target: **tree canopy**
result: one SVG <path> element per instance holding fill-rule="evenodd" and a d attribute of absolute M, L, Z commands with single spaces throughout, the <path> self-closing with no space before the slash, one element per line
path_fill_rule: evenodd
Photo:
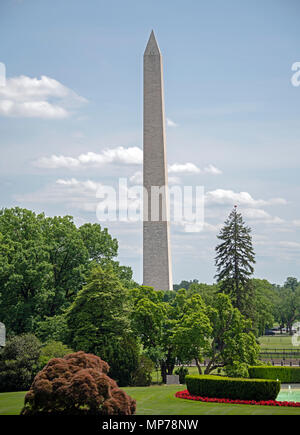
<path fill-rule="evenodd" d="M 217 255 L 215 260 L 217 269 L 216 279 L 220 282 L 222 291 L 230 295 L 233 303 L 241 312 L 246 314 L 249 309 L 249 303 L 252 299 L 248 296 L 252 294 L 252 288 L 250 284 L 250 278 L 254 271 L 253 265 L 255 262 L 255 256 L 252 244 L 251 229 L 245 225 L 241 214 L 237 210 L 236 206 L 230 214 L 218 237 L 221 242 L 216 248 Z"/>
<path fill-rule="evenodd" d="M 129 286 L 132 279 L 132 272 L 130 268 L 121 266 L 113 259 L 117 256 L 118 246 L 117 240 L 112 238 L 106 229 L 102 229 L 99 224 L 86 224 L 77 228 L 71 216 L 57 217 L 47 217 L 43 214 L 36 214 L 28 209 L 16 208 L 0 210 L 0 318 L 6 325 L 9 331 L 17 334 L 34 330 L 38 322 L 52 316 L 61 314 L 74 300 L 78 292 L 85 283 L 88 273 L 96 264 L 111 263 L 119 277 Z"/>

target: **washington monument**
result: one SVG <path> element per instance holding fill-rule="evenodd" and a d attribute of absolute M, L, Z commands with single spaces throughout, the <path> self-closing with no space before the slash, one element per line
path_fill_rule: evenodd
<path fill-rule="evenodd" d="M 158 290 L 173 290 L 171 256 L 170 249 L 169 208 L 167 191 L 168 187 L 168 180 L 166 154 L 164 99 L 162 56 L 153 31 L 152 30 L 144 55 L 144 160 L 143 164 L 144 189 L 148 194 L 144 199 L 143 246 L 143 285 L 151 286 Z"/>

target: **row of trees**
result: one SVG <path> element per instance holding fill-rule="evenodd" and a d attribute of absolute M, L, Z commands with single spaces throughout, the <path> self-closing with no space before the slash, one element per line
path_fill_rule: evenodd
<path fill-rule="evenodd" d="M 172 373 L 176 362 L 185 364 L 194 359 L 201 374 L 203 359 L 210 361 L 204 370 L 206 374 L 216 370 L 223 370 L 230 375 L 247 375 L 247 365 L 257 362 L 259 350 L 256 338 L 276 321 L 290 329 L 294 321 L 299 318 L 299 282 L 289 278 L 283 290 L 264 280 L 253 279 L 254 252 L 252 247 L 251 232 L 235 207 L 219 236 L 220 242 L 216 249 L 217 283 L 213 285 L 202 284 L 195 280 L 175 286 L 175 291 L 155 291 L 150 287 L 138 286 L 132 279 L 132 269 L 120 265 L 116 260 L 118 244 L 101 225 L 86 224 L 77 228 L 70 216 L 49 218 L 24 209 L 2 209 L 0 216 L 0 318 L 6 325 L 10 336 L 33 332 L 44 346 L 51 341 L 53 347 L 67 346 L 75 351 L 80 350 L 98 355 L 111 365 L 110 375 L 122 385 L 144 385 L 150 383 L 153 364 L 160 368 L 163 380 Z M 4 350 L 0 356 L 0 363 L 3 372 L 10 372 Z M 50 357 L 50 350 L 43 360 L 45 364 Z"/>
<path fill-rule="evenodd" d="M 295 322 L 300 321 L 300 282 L 295 278 L 289 276 L 283 286 L 272 284 L 268 281 L 254 278 L 250 279 L 247 284 L 247 288 L 251 288 L 251 298 L 244 314 L 252 323 L 252 330 L 257 337 L 264 335 L 266 330 L 272 328 L 274 324 L 278 324 L 281 330 L 285 330 L 292 335 L 292 329 Z M 195 279 L 190 281 L 184 281 L 175 287 L 175 291 L 180 288 L 188 289 L 191 291 L 197 291 L 208 305 L 213 301 L 216 294 L 222 292 L 220 284 L 209 285 L 200 283 Z"/>
<path fill-rule="evenodd" d="M 166 381 L 166 374 L 172 374 L 176 361 L 185 364 L 195 359 L 200 374 L 202 372 L 201 363 L 205 358 L 211 360 L 204 370 L 206 374 L 218 369 L 223 369 L 229 374 L 245 374 L 247 366 L 256 363 L 259 350 L 255 337 L 251 330 L 251 323 L 232 304 L 228 295 L 220 293 L 215 295 L 211 304 L 205 303 L 196 287 L 189 290 L 182 289 L 176 292 L 155 291 L 153 288 L 140 286 L 132 289 L 126 289 L 111 266 L 102 267 L 98 266 L 91 271 L 86 284 L 66 311 L 59 316 L 60 321 L 56 322 L 54 329 L 51 322 L 43 321 L 43 334 L 50 339 L 58 339 L 71 346 L 75 351 L 80 350 L 102 356 L 111 366 L 110 375 L 122 385 L 134 384 L 136 377 L 146 364 L 151 367 L 150 360 L 160 368 L 163 381 Z M 145 370 L 140 376 L 148 377 L 149 371 Z"/>
<path fill-rule="evenodd" d="M 112 238 L 106 229 L 102 229 L 99 224 L 86 224 L 77 228 L 71 216 L 47 218 L 43 213 L 38 215 L 26 209 L 15 208 L 0 210 L 0 319 L 6 325 L 8 332 L 17 334 L 34 331 L 38 322 L 60 314 L 73 302 L 77 294 L 84 284 L 91 270 L 98 264 L 105 265 L 110 263 L 125 286 L 132 286 L 132 270 L 128 267 L 120 266 L 118 262 L 114 260 L 118 253 L 118 241 Z"/>

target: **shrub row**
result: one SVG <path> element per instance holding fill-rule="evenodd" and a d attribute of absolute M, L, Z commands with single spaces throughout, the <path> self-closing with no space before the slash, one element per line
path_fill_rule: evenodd
<path fill-rule="evenodd" d="M 219 398 L 223 398 L 237 400 L 249 400 L 262 401 L 275 400 L 279 393 L 281 385 L 279 381 L 260 379 L 229 378 L 225 377 L 200 375 L 194 376 L 189 375 L 185 378 L 188 391 L 191 395 L 204 397 Z"/>
<path fill-rule="evenodd" d="M 286 367 L 264 366 L 252 366 L 248 368 L 250 378 L 265 379 L 270 379 L 275 380 L 279 379 L 283 383 L 300 383 L 300 367 Z"/>

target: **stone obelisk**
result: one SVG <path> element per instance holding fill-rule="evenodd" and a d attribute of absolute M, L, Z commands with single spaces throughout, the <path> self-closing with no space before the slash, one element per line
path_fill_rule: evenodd
<path fill-rule="evenodd" d="M 164 98 L 163 77 L 162 56 L 153 31 L 152 30 L 144 55 L 144 164 L 143 168 L 144 186 L 144 196 L 143 248 L 143 285 L 151 286 L 158 290 L 173 290 L 171 257 L 170 248 L 170 231 L 168 195 L 168 181 L 166 153 Z"/>

